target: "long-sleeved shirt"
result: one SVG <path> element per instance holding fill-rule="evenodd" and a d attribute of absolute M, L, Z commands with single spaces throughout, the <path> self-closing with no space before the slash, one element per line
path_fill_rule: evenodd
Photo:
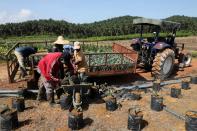
<path fill-rule="evenodd" d="M 41 73 L 41 76 L 42 74 L 47 81 L 53 80 L 52 81 L 58 82 L 60 77 L 59 74 L 59 70 L 60 72 L 61 66 L 62 66 L 60 60 L 59 62 L 59 58 L 63 55 L 61 54 L 63 53 L 57 52 L 53 53 L 49 53 L 39 61 L 38 66 L 39 69 Z"/>
<path fill-rule="evenodd" d="M 34 48 L 32 47 L 27 47 L 29 46 L 25 47 L 19 47 L 14 50 L 18 52 L 24 57 L 27 57 L 32 54 L 35 54 L 36 52 Z"/>
<path fill-rule="evenodd" d="M 78 68 L 77 66 L 78 70 L 77 70 L 79 73 L 86 72 L 88 67 L 85 59 L 85 56 L 82 51 L 77 52 L 75 49 L 74 54 L 75 63 L 79 63 L 77 64 Z"/>

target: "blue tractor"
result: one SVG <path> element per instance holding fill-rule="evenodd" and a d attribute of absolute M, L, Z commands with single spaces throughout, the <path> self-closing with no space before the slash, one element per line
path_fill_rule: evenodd
<path fill-rule="evenodd" d="M 176 32 L 180 27 L 180 23 L 173 22 L 169 21 L 158 20 L 152 19 L 142 18 L 138 18 L 133 20 L 133 24 L 137 26 L 137 28 L 135 28 L 140 30 L 140 38 L 133 39 L 132 42 L 131 46 L 134 50 L 138 52 L 139 56 L 138 59 L 138 63 L 143 66 L 146 70 L 152 71 L 152 75 L 156 78 L 162 80 L 168 77 L 169 77 L 173 70 L 175 63 L 175 59 L 178 59 L 179 65 L 179 66 L 183 68 L 189 66 L 190 66 L 192 57 L 190 53 L 186 52 L 184 49 L 184 45 L 182 45 L 182 49 L 178 48 L 176 43 L 175 42 Z M 152 37 L 143 38 L 143 32 L 146 32 L 152 32 L 154 33 L 150 36 Z M 159 36 L 160 31 L 165 32 L 163 31 L 167 32 L 167 36 Z"/>

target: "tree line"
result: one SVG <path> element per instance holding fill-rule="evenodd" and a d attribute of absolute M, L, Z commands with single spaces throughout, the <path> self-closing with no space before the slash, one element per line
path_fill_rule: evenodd
<path fill-rule="evenodd" d="M 0 27 L 0 36 L 4 37 L 11 36 L 19 36 L 40 35 L 63 35 L 68 38 L 83 38 L 97 36 L 113 36 L 124 35 L 133 34 L 139 32 L 139 27 L 133 25 L 133 19 L 138 18 L 137 16 L 124 16 L 120 17 L 117 17 L 105 20 L 92 23 L 80 24 L 69 23 L 69 22 L 62 20 L 55 20 L 51 19 L 45 20 L 35 20 L 18 23 L 13 23 L 1 24 Z M 197 32 L 197 17 L 193 17 L 183 16 L 175 15 L 177 16 L 172 16 L 165 19 L 164 20 L 172 21 L 181 23 L 181 27 L 180 30 L 183 31 L 188 32 L 192 32 L 192 34 L 196 34 Z"/>

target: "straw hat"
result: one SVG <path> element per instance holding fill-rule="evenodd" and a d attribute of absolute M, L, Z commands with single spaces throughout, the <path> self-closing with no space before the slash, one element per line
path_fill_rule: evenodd
<path fill-rule="evenodd" d="M 63 36 L 58 36 L 57 40 L 53 43 L 56 44 L 69 44 L 69 41 L 68 40 L 64 40 Z"/>
<path fill-rule="evenodd" d="M 80 49 L 80 42 L 76 41 L 75 43 L 74 41 L 74 49 Z"/>

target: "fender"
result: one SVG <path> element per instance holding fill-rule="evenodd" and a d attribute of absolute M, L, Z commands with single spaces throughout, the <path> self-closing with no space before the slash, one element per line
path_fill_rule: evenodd
<path fill-rule="evenodd" d="M 184 65 L 184 67 L 189 67 L 191 64 L 192 58 L 192 54 L 189 52 L 185 50 L 181 50 L 183 51 L 180 51 L 179 55 L 178 60 L 179 63 L 183 63 Z"/>
<path fill-rule="evenodd" d="M 170 45 L 166 43 L 162 42 L 160 42 L 156 43 L 153 47 L 153 49 L 157 49 L 160 50 L 170 47 Z"/>

